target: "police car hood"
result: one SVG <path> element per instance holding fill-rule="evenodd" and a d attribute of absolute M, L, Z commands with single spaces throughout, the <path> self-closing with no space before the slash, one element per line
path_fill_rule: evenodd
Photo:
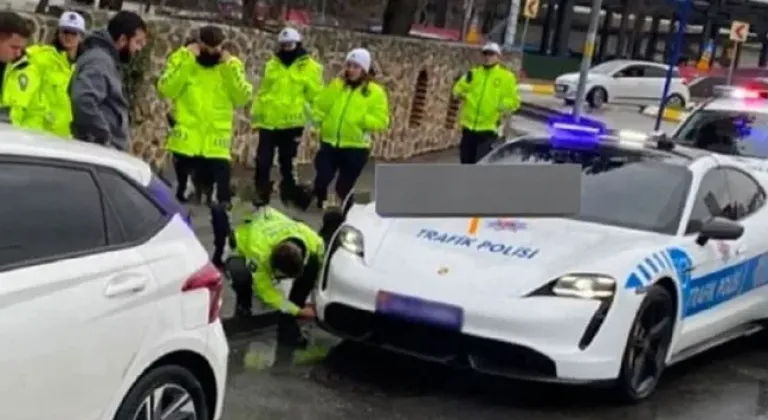
<path fill-rule="evenodd" d="M 549 219 L 481 219 L 474 223 L 469 219 L 403 219 L 390 222 L 378 244 L 365 242 L 368 264 L 375 270 L 388 273 L 395 283 L 403 281 L 416 282 L 434 280 L 447 287 L 454 283 L 465 290 L 468 283 L 474 288 L 484 289 L 492 293 L 500 290 L 513 295 L 524 294 L 564 274 L 587 268 L 601 267 L 604 261 L 606 268 L 610 267 L 612 259 L 619 251 L 636 249 L 645 243 L 658 241 L 658 235 L 627 229 L 567 219 Z"/>

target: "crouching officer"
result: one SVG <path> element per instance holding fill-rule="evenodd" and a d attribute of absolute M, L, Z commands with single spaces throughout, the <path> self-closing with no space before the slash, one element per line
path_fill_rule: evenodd
<path fill-rule="evenodd" d="M 278 324 L 278 342 L 301 346 L 307 343 L 302 335 L 296 318 L 315 318 L 314 306 L 305 305 L 320 272 L 325 246 L 322 237 L 308 226 L 270 207 L 260 207 L 234 229 L 234 239 L 230 244 L 234 249 L 234 255 L 227 260 L 224 268 L 231 280 L 236 296 L 236 316 L 250 316 L 252 312 L 252 298 L 254 293 L 267 306 L 280 312 Z M 294 279 L 290 292 L 287 298 L 277 286 L 278 282 L 284 279 Z"/>

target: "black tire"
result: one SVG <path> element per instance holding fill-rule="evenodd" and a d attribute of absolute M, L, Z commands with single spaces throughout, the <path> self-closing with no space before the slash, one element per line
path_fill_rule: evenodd
<path fill-rule="evenodd" d="M 177 365 L 165 365 L 153 369 L 143 375 L 138 380 L 131 388 L 123 400 L 115 416 L 114 420 L 135 420 L 144 402 L 154 391 L 166 386 L 171 390 L 180 389 L 186 392 L 194 408 L 196 415 L 195 420 L 209 420 L 209 410 L 203 389 L 199 381 L 189 370 Z M 141 416 L 137 420 L 144 420 Z"/>
<path fill-rule="evenodd" d="M 673 107 L 676 109 L 684 109 L 686 105 L 685 100 L 681 95 L 677 94 L 671 94 L 666 98 L 665 105 L 669 107 Z"/>
<path fill-rule="evenodd" d="M 632 324 L 623 355 L 619 378 L 615 384 L 614 390 L 618 398 L 625 403 L 638 403 L 648 398 L 655 392 L 666 365 L 666 358 L 670 345 L 675 322 L 676 313 L 674 301 L 669 292 L 658 284 L 648 290 Z M 654 363 L 647 365 L 653 370 L 646 375 L 642 375 L 637 372 L 638 366 L 645 368 L 651 356 Z M 644 329 L 655 330 L 652 338 L 650 334 L 644 336 Z M 648 353 L 639 353 L 644 345 Z M 643 364 L 636 364 L 642 358 Z M 653 325 L 649 329 L 648 324 Z"/>
<path fill-rule="evenodd" d="M 600 87 L 595 87 L 590 90 L 587 95 L 586 99 L 591 108 L 595 109 L 599 109 L 603 107 L 608 101 L 608 96 L 607 92 L 604 88 Z"/>

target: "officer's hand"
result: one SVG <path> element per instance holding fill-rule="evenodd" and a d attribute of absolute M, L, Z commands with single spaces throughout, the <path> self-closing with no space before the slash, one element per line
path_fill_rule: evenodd
<path fill-rule="evenodd" d="M 187 49 L 196 57 L 198 57 L 200 53 L 200 45 L 197 43 L 192 43 L 187 46 Z"/>
<path fill-rule="evenodd" d="M 227 50 L 223 50 L 221 53 L 220 60 L 222 63 L 226 63 L 227 62 L 233 58 L 232 54 L 228 51 Z"/>
<path fill-rule="evenodd" d="M 316 318 L 316 313 L 315 309 L 313 305 L 307 305 L 300 309 L 300 310 L 298 314 L 299 317 L 308 319 L 312 319 Z"/>

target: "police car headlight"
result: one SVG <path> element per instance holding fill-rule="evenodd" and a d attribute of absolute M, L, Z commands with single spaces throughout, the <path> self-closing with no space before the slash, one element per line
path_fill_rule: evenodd
<path fill-rule="evenodd" d="M 552 288 L 552 293 L 557 296 L 581 298 L 586 299 L 603 299 L 610 298 L 615 294 L 616 282 L 612 277 L 603 275 L 586 273 L 575 273 L 559 277 L 555 282 Z"/>
<path fill-rule="evenodd" d="M 364 253 L 364 242 L 362 233 L 356 228 L 347 225 L 341 227 L 337 235 L 337 240 L 340 247 L 354 254 L 362 257 Z"/>

